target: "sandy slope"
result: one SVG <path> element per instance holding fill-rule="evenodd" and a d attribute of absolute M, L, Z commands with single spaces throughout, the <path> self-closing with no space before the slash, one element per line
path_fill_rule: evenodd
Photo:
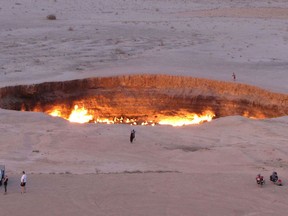
<path fill-rule="evenodd" d="M 72 124 L 60 119 L 55 119 L 40 113 L 26 113 L 6 111 L 2 110 L 0 114 L 1 118 L 1 162 L 7 163 L 10 170 L 18 172 L 29 169 L 29 172 L 42 173 L 97 173 L 150 172 L 214 172 L 243 171 L 247 169 L 268 170 L 286 168 L 288 162 L 286 157 L 287 149 L 286 144 L 288 137 L 286 133 L 287 121 L 285 117 L 276 119 L 259 121 L 251 120 L 241 117 L 229 117 L 215 120 L 211 123 L 198 126 L 188 126 L 181 128 L 175 128 L 168 126 L 147 127 L 139 126 L 133 127 L 129 125 L 106 125 L 92 124 L 84 125 Z M 137 132 L 135 145 L 129 142 L 129 133 L 134 127 Z"/>
<path fill-rule="evenodd" d="M 91 215 L 94 211 L 98 215 L 205 215 L 268 215 L 272 214 L 283 215 L 288 209 L 286 202 L 287 196 L 287 146 L 288 136 L 286 132 L 288 121 L 286 117 L 275 119 L 258 121 L 246 119 L 242 117 L 227 117 L 199 126 L 176 128 L 166 126 L 150 127 L 136 126 L 136 143 L 129 144 L 129 132 L 132 127 L 124 125 L 81 125 L 73 124 L 41 114 L 12 112 L 1 110 L 1 163 L 5 163 L 10 177 L 9 194 L 0 197 L 4 212 L 14 215 L 30 214 L 57 215 Z M 19 191 L 20 170 L 28 170 L 28 194 L 21 195 Z M 268 183 L 268 176 L 276 169 L 286 185 L 280 187 Z M 260 172 L 266 177 L 267 183 L 262 189 L 255 184 L 254 176 Z"/>
<path fill-rule="evenodd" d="M 287 117 L 259 121 L 251 120 L 236 116 L 216 120 L 208 124 L 180 128 L 166 127 L 136 127 L 136 143 L 129 144 L 129 134 L 132 127 L 127 125 L 77 125 L 39 113 L 24 113 L 0 110 L 0 164 L 5 164 L 10 177 L 9 194 L 0 198 L 1 215 L 64 215 L 219 215 L 285 215 L 288 209 L 287 200 L 287 185 L 277 187 L 269 183 L 263 188 L 257 187 L 253 179 L 257 173 L 263 173 L 267 180 L 272 170 L 277 170 L 284 183 L 288 178 L 287 171 L 287 129 L 288 121 Z M 174 0 L 56 0 L 0 0 L 0 86 L 63 80 L 88 77 L 138 73 L 160 73 L 185 75 L 230 81 L 232 72 L 236 73 L 238 82 L 248 83 L 278 92 L 288 93 L 287 74 L 288 39 L 287 34 L 287 1 L 209 0 L 198 1 Z M 28 193 L 21 196 L 19 192 L 19 179 L 22 169 L 28 172 Z M 51 13 L 57 16 L 57 21 L 47 21 L 46 16 Z"/>

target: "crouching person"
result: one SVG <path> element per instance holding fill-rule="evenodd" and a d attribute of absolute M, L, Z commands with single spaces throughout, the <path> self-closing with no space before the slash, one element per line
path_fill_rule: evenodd
<path fill-rule="evenodd" d="M 264 177 L 260 174 L 259 173 L 256 177 L 256 183 L 261 186 L 265 184 L 265 182 Z"/>
<path fill-rule="evenodd" d="M 274 182 L 274 183 L 278 181 L 278 176 L 277 172 L 274 171 L 272 174 L 271 176 L 270 174 L 270 181 Z"/>

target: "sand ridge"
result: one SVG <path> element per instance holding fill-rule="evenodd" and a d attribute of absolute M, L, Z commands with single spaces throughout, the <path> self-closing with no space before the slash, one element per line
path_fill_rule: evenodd
<path fill-rule="evenodd" d="M 181 12 L 177 14 L 179 15 L 195 17 L 215 17 L 246 18 L 259 18 L 280 19 L 287 19 L 288 17 L 288 8 L 248 8 L 242 7 L 244 8 L 221 8 L 206 10 L 197 10 L 189 12 L 190 11 Z"/>

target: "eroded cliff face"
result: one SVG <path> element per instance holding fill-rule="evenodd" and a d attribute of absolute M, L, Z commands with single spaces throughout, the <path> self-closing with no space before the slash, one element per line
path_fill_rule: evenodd
<path fill-rule="evenodd" d="M 177 116 L 187 113 L 193 113 L 200 114 L 207 110 L 213 111 L 217 117 L 236 115 L 258 118 L 269 118 L 283 116 L 288 114 L 288 95 L 269 92 L 259 88 L 247 85 L 187 77 L 160 75 L 133 75 L 131 76 L 123 76 L 99 78 L 93 78 L 60 82 L 50 82 L 32 85 L 11 86 L 0 89 L 0 107 L 6 109 L 29 111 L 33 111 L 50 112 L 57 107 L 61 110 L 63 117 L 67 118 L 75 105 L 84 106 L 96 119 L 100 117 L 110 118 L 117 117 L 137 118 L 143 121 L 148 120 L 156 120 L 162 116 Z"/>

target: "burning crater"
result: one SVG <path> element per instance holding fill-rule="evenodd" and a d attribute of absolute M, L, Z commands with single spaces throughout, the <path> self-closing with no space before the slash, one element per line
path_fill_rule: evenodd
<path fill-rule="evenodd" d="M 42 112 L 67 119 L 73 122 L 81 122 L 124 123 L 138 125 L 144 125 L 167 124 L 177 126 L 192 124 L 196 124 L 224 116 L 239 115 L 257 119 L 283 116 L 288 114 L 288 95 L 274 93 L 255 87 L 247 85 L 187 77 L 160 75 L 133 75 L 129 76 L 107 77 L 90 78 L 86 79 L 61 82 L 49 82 L 32 85 L 24 85 L 4 87 L 0 89 L 0 107 L 4 109 L 9 109 L 13 110 Z"/>

